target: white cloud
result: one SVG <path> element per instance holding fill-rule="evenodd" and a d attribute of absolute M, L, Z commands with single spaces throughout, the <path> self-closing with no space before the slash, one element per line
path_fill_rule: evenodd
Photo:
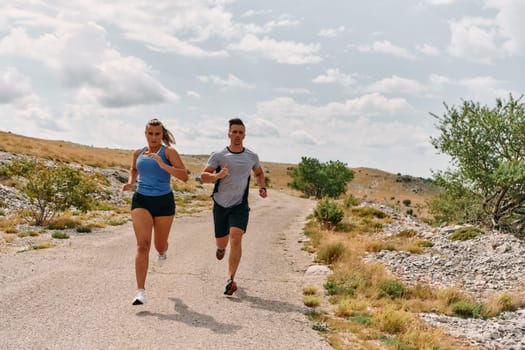
<path fill-rule="evenodd" d="M 279 128 L 272 122 L 262 117 L 251 117 L 246 121 L 247 129 L 247 135 L 250 136 L 266 138 L 269 137 L 279 137 Z"/>
<path fill-rule="evenodd" d="M 521 0 L 486 0 L 486 6 L 499 10 L 495 20 L 499 28 L 499 31 L 504 38 L 503 48 L 511 55 L 517 55 L 522 54 L 525 50 L 525 37 L 523 34 L 525 31 L 525 21 L 523 21 L 523 16 L 525 13 L 525 2 Z"/>
<path fill-rule="evenodd" d="M 322 108 L 323 112 L 328 114 L 326 115 L 343 116 L 380 116 L 393 115 L 404 110 L 409 110 L 410 106 L 406 100 L 402 98 L 389 98 L 377 93 L 370 93 L 354 99 L 347 100 L 343 103 L 335 102 L 330 103 Z"/>
<path fill-rule="evenodd" d="M 255 87 L 254 85 L 246 83 L 234 75 L 232 74 L 228 74 L 227 78 L 222 78 L 216 75 L 198 76 L 198 80 L 204 83 L 212 83 L 212 84 L 227 88 L 241 88 L 246 89 Z"/>
<path fill-rule="evenodd" d="M 452 80 L 448 77 L 436 74 L 431 74 L 429 80 L 431 85 L 443 86 L 443 85 L 452 83 Z"/>
<path fill-rule="evenodd" d="M 318 143 L 313 136 L 306 131 L 304 130 L 294 130 L 290 135 L 293 141 L 299 144 L 314 145 L 318 144 Z"/>
<path fill-rule="evenodd" d="M 346 27 L 342 25 L 334 28 L 329 28 L 321 29 L 318 34 L 318 35 L 322 37 L 333 38 L 337 37 L 340 34 L 345 32 L 346 31 Z"/>
<path fill-rule="evenodd" d="M 337 83 L 343 86 L 348 87 L 357 83 L 357 81 L 350 75 L 342 73 L 337 69 L 327 69 L 325 74 L 320 75 L 313 79 L 313 83 Z"/>
<path fill-rule="evenodd" d="M 427 56 L 439 56 L 440 54 L 440 50 L 436 47 L 432 45 L 426 43 L 422 45 L 418 45 L 416 48 L 417 51 Z"/>
<path fill-rule="evenodd" d="M 262 56 L 273 60 L 279 63 L 288 64 L 309 64 L 321 62 L 321 57 L 317 55 L 320 48 L 320 44 L 306 44 L 289 41 L 280 41 L 267 37 L 261 39 L 251 34 L 250 34 L 243 37 L 239 43 L 230 45 L 230 49 L 250 53 L 256 53 Z"/>
<path fill-rule="evenodd" d="M 201 95 L 197 92 L 192 90 L 188 90 L 190 91 L 187 91 L 187 96 L 195 98 L 197 98 L 197 99 L 201 97 Z"/>
<path fill-rule="evenodd" d="M 457 2 L 457 0 L 425 0 L 426 2 L 427 3 L 431 5 L 449 5 Z"/>
<path fill-rule="evenodd" d="M 415 80 L 402 78 L 395 75 L 390 78 L 386 78 L 371 84 L 364 88 L 364 91 L 368 92 L 389 93 L 405 94 L 416 95 L 423 95 L 427 89 L 424 85 L 419 82 Z"/>
<path fill-rule="evenodd" d="M 31 82 L 29 77 L 25 76 L 19 72 L 15 68 L 9 67 L 3 71 L 0 69 L 0 104 L 7 104 L 12 103 L 22 98 L 30 96 L 32 92 Z"/>
<path fill-rule="evenodd" d="M 242 14 L 241 17 L 253 17 L 257 16 L 264 15 L 271 13 L 271 11 L 269 10 L 256 10 L 250 9 Z"/>
<path fill-rule="evenodd" d="M 311 94 L 311 91 L 305 88 L 294 88 L 278 87 L 280 88 L 275 88 L 274 91 L 281 94 L 287 94 L 298 95 Z"/>
<path fill-rule="evenodd" d="M 291 98 L 286 97 L 276 98 L 269 101 L 259 102 L 257 105 L 257 114 L 265 116 L 274 120 L 278 118 L 296 118 L 300 120 L 306 119 L 321 122 L 330 120 L 339 117 L 368 117 L 393 115 L 400 112 L 410 110 L 411 108 L 407 101 L 401 98 L 388 98 L 376 93 L 371 93 L 352 99 L 347 100 L 343 102 L 331 102 L 327 104 L 319 106 L 300 104 Z"/>
<path fill-rule="evenodd" d="M 55 75 L 60 78 L 64 86 L 72 90 L 76 99 L 81 103 L 85 99 L 109 107 L 122 107 L 134 105 L 170 102 L 178 101 L 178 96 L 160 83 L 154 76 L 155 74 L 149 66 L 140 59 L 130 56 L 125 57 L 111 47 L 104 28 L 94 23 L 89 23 L 69 28 L 69 32 L 59 32 L 32 37 L 23 30 L 15 29 L 0 41 L 0 54 L 27 58 L 42 62 L 54 71 Z"/>
<path fill-rule="evenodd" d="M 0 55 L 27 58 L 42 62 L 47 65 L 56 69 L 59 68 L 58 56 L 62 50 L 64 40 L 55 34 L 43 34 L 37 37 L 30 37 L 27 33 L 25 29 L 19 28 L 14 28 L 0 40 Z"/>
<path fill-rule="evenodd" d="M 407 49 L 397 46 L 393 44 L 387 40 L 381 41 L 376 41 L 370 45 L 360 45 L 357 47 L 359 51 L 364 52 L 374 52 L 391 55 L 411 60 L 415 60 L 417 57 Z"/>
<path fill-rule="evenodd" d="M 481 76 L 479 77 L 460 79 L 457 84 L 467 89 L 466 95 L 465 99 L 473 99 L 479 101 L 486 101 L 492 104 L 496 98 L 507 98 L 511 91 L 502 87 L 505 86 L 505 82 L 489 76 Z M 513 96 L 519 96 L 519 92 L 513 92 Z"/>
<path fill-rule="evenodd" d="M 468 60 L 474 62 L 488 64 L 499 58 L 503 57 L 505 54 L 498 45 L 499 38 L 497 28 L 494 27 L 494 21 L 480 18 L 464 18 L 458 21 L 454 21 L 450 22 L 451 40 L 448 50 L 450 55 Z"/>

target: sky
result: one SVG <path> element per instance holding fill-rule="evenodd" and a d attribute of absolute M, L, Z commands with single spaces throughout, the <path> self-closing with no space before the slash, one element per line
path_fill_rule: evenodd
<path fill-rule="evenodd" d="M 68 141 L 90 146 L 132 150 L 145 145 L 144 128 L 148 120 L 158 117 L 175 136 L 177 150 L 182 154 L 208 154 L 227 146 L 227 120 L 239 116 L 246 124 L 245 146 L 259 154 L 261 161 L 298 164 L 303 156 L 315 158 L 322 162 L 340 161 L 351 167 L 369 167 L 395 173 L 426 177 L 449 166 L 449 158 L 432 147 L 431 138 L 439 136 L 435 115 L 443 116 L 446 106 L 460 106 L 465 99 L 494 107 L 497 98 L 520 97 L 524 92 L 525 0 L 404 0 L 400 1 L 306 0 L 116 0 L 0 0 L 0 130 L 39 138 Z"/>

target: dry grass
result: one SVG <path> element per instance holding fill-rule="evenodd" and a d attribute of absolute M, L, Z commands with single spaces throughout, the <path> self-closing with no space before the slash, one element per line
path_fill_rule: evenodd
<path fill-rule="evenodd" d="M 311 285 L 309 286 L 305 286 L 303 289 L 303 295 L 316 295 L 318 293 L 318 289 L 317 286 L 313 286 Z"/>
<path fill-rule="evenodd" d="M 438 289 L 422 284 L 407 286 L 385 271 L 384 265 L 377 263 L 366 263 L 363 258 L 369 252 L 389 246 L 393 249 L 419 252 L 422 247 L 415 231 L 405 231 L 387 239 L 387 244 L 375 238 L 373 234 L 383 224 L 392 220 L 389 216 L 367 207 L 345 209 L 346 221 L 353 224 L 345 226 L 348 230 L 329 230 L 316 223 L 312 217 L 305 227 L 311 240 L 304 247 L 317 253 L 328 247 L 335 247 L 337 243 L 345 248 L 332 265 L 333 272 L 324 285 L 329 302 L 333 305 L 332 309 L 316 314 L 312 321 L 326 323 L 331 330 L 326 336 L 328 341 L 338 349 L 377 349 L 381 348 L 416 349 L 476 349 L 468 346 L 437 329 L 427 326 L 419 321 L 416 314 L 422 312 L 434 312 L 452 315 L 454 303 L 458 301 L 474 302 L 457 288 Z M 498 305 L 518 305 L 518 301 L 508 297 L 501 297 L 493 304 Z M 419 249 L 410 249 L 411 245 Z"/>
<path fill-rule="evenodd" d="M 321 298 L 316 296 L 306 295 L 305 297 L 304 295 L 303 301 L 304 305 L 308 306 L 309 307 L 317 307 L 321 305 L 322 300 Z"/>

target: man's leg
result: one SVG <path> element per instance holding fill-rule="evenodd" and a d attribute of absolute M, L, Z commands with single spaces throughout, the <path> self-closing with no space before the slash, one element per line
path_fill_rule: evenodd
<path fill-rule="evenodd" d="M 226 248 L 228 244 L 229 240 L 229 235 L 227 235 L 222 237 L 216 238 L 216 244 L 217 248 L 216 253 L 216 257 L 218 260 L 222 260 L 224 256 Z"/>
<path fill-rule="evenodd" d="M 231 227 L 229 237 L 230 235 L 230 243 L 229 266 L 229 277 L 233 280 L 239 265 L 241 259 L 242 253 L 242 238 L 244 231 L 237 227 Z"/>

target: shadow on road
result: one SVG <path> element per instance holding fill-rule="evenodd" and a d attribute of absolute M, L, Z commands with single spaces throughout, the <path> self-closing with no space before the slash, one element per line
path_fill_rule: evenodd
<path fill-rule="evenodd" d="M 137 313 L 137 316 L 142 317 L 156 317 L 160 320 L 167 321 L 173 321 L 182 322 L 190 326 L 196 327 L 207 328 L 215 333 L 222 334 L 231 334 L 241 329 L 243 327 L 236 325 L 223 323 L 219 322 L 209 315 L 203 314 L 190 310 L 188 306 L 180 299 L 176 298 L 168 298 L 175 303 L 174 308 L 177 313 L 171 314 L 154 313 L 147 311 L 142 311 Z"/>
<path fill-rule="evenodd" d="M 264 299 L 259 297 L 253 296 L 248 295 L 244 288 L 239 288 L 236 294 L 238 298 L 231 298 L 232 301 L 237 302 L 242 302 L 247 301 L 251 303 L 253 307 L 274 312 L 281 313 L 293 313 L 295 312 L 303 314 L 305 313 L 306 309 L 300 306 L 285 302 L 273 300 Z"/>

